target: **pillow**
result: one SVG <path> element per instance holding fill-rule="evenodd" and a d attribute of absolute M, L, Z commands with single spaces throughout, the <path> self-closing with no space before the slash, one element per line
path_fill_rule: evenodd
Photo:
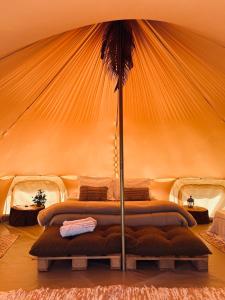
<path fill-rule="evenodd" d="M 67 198 L 78 199 L 79 197 L 79 182 L 77 178 L 78 177 L 72 176 L 74 177 L 70 176 L 72 177 L 61 177 L 66 188 L 67 192 Z"/>
<path fill-rule="evenodd" d="M 125 179 L 125 183 L 124 184 L 125 188 L 148 188 L 149 190 L 150 180 L 151 179 L 145 178 L 127 178 L 129 179 Z M 114 198 L 117 200 L 121 199 L 120 198 L 120 190 L 119 181 L 117 178 L 114 182 Z"/>
<path fill-rule="evenodd" d="M 124 200 L 129 201 L 135 201 L 150 200 L 149 195 L 149 189 L 147 188 L 124 188 Z"/>
<path fill-rule="evenodd" d="M 108 188 L 107 193 L 107 200 L 114 200 L 113 193 L 113 179 L 108 177 L 94 177 L 83 176 L 79 177 L 79 191 L 81 186 L 101 187 L 106 187 Z"/>
<path fill-rule="evenodd" d="M 169 201 L 169 197 L 171 189 L 176 179 L 155 179 L 157 180 L 152 180 L 150 183 L 150 191 L 151 199 L 154 200 L 160 200 Z"/>
<path fill-rule="evenodd" d="M 107 195 L 108 187 L 98 187 L 86 186 L 82 186 L 81 185 L 80 190 L 79 200 L 84 201 L 106 201 L 107 199 Z"/>

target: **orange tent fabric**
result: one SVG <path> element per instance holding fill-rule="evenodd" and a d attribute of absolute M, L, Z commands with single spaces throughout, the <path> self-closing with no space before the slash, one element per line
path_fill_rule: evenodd
<path fill-rule="evenodd" d="M 4 208 L 5 202 L 7 195 L 8 191 L 13 180 L 13 177 L 5 177 L 0 179 L 0 217 L 2 213 Z"/>
<path fill-rule="evenodd" d="M 117 154 L 115 150 L 115 141 L 117 113 L 117 95 L 114 91 L 115 82 L 108 76 L 100 58 L 100 49 L 104 23 L 80 28 L 42 40 L 4 57 L 0 61 L 0 175 L 65 174 L 100 176 L 114 176 L 117 168 Z M 225 49 L 218 44 L 177 26 L 155 21 L 133 21 L 132 25 L 135 38 L 134 67 L 131 72 L 124 90 L 124 113 L 125 177 L 182 177 L 187 176 L 214 177 L 225 178 Z"/>
<path fill-rule="evenodd" d="M 43 1 L 35 0 L 13 0 L 13 2 L 9 1 L 1 1 L 0 20 L 0 38 L 1 42 L 0 47 L 0 56 L 18 49 L 36 41 L 70 30 L 84 26 L 113 20 L 124 19 L 137 19 L 156 20 L 178 25 L 200 34 L 225 46 L 225 2 L 222 0 L 190 0 L 186 1 L 174 0 L 139 0 L 138 2 L 135 0 L 85 0 L 81 1 L 67 0 L 68 1 L 54 0 Z"/>

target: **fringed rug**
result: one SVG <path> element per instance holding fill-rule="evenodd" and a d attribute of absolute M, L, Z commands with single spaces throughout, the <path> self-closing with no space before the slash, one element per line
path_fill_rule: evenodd
<path fill-rule="evenodd" d="M 0 258 L 3 257 L 8 250 L 16 240 L 18 237 L 18 235 L 12 234 L 6 234 L 4 235 L 0 235 Z"/>
<path fill-rule="evenodd" d="M 225 253 L 225 240 L 219 237 L 218 236 L 218 235 L 205 231 L 204 231 L 200 233 L 200 236 L 209 243 L 211 244 L 218 249 L 224 253 Z"/>
<path fill-rule="evenodd" d="M 62 300 L 85 300 L 83 299 L 93 300 L 166 300 L 221 300 L 225 299 L 225 288 L 167 288 L 145 287 L 127 287 L 119 285 L 111 286 L 105 287 L 99 286 L 92 288 L 83 288 L 61 289 L 49 289 L 43 288 L 30 291 L 19 290 L 7 292 L 0 292 L 0 300 Z"/>

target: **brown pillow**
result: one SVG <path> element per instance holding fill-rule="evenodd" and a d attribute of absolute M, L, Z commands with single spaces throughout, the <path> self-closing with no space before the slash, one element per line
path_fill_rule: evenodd
<path fill-rule="evenodd" d="M 99 187 L 85 186 L 81 186 L 80 189 L 80 193 L 79 200 L 84 201 L 106 201 L 107 199 L 107 195 L 108 187 L 104 186 L 105 187 Z"/>
<path fill-rule="evenodd" d="M 135 201 L 150 200 L 149 195 L 149 189 L 147 188 L 124 188 L 124 199 L 128 201 Z"/>

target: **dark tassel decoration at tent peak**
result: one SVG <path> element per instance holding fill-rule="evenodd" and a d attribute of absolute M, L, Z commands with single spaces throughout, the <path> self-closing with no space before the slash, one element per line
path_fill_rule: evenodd
<path fill-rule="evenodd" d="M 128 76 L 129 71 L 133 68 L 132 52 L 135 47 L 133 35 L 131 26 L 129 21 L 112 21 L 107 24 L 104 32 L 101 50 L 101 58 L 106 66 L 109 72 L 113 77 L 117 78 L 117 82 L 115 90 L 119 89 L 119 80 L 121 80 L 123 85 L 126 81 Z"/>

